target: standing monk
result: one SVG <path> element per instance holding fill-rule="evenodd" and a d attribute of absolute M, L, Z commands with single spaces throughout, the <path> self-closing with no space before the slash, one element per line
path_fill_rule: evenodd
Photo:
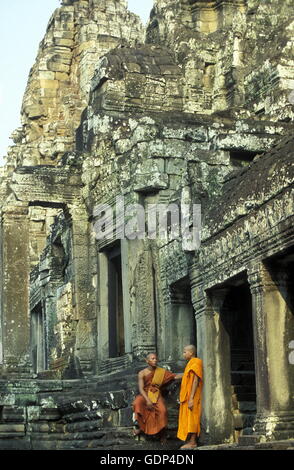
<path fill-rule="evenodd" d="M 186 366 L 182 380 L 180 392 L 180 400 L 179 423 L 177 437 L 185 442 L 190 433 L 190 437 L 187 443 L 180 448 L 183 449 L 192 449 L 197 447 L 196 438 L 200 433 L 201 401 L 201 394 L 203 383 L 202 360 L 196 357 L 196 349 L 194 345 L 189 345 L 184 348 L 183 356 L 189 362 Z"/>
<path fill-rule="evenodd" d="M 161 432 L 161 437 L 163 441 L 163 433 L 167 425 L 167 411 L 164 400 L 161 395 L 161 391 L 160 390 L 162 386 L 178 378 L 181 378 L 182 374 L 174 374 L 165 369 L 157 367 L 158 358 L 154 352 L 147 355 L 146 360 L 148 367 L 139 372 L 138 377 L 138 386 L 140 394 L 135 399 L 133 403 L 133 409 L 135 414 L 135 418 L 140 428 L 134 432 L 136 436 L 142 432 L 148 435 L 154 435 Z"/>

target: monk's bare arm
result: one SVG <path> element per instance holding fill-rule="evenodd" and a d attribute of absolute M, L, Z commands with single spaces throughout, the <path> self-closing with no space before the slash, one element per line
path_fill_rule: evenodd
<path fill-rule="evenodd" d="M 195 373 L 194 376 L 193 382 L 189 399 L 188 403 L 188 407 L 191 411 L 193 408 L 193 402 L 194 396 L 196 392 L 199 381 L 198 377 Z"/>
<path fill-rule="evenodd" d="M 146 401 L 147 407 L 152 407 L 153 405 L 151 401 L 148 397 L 145 391 L 144 390 L 144 381 L 143 377 L 144 377 L 143 371 L 140 371 L 138 375 L 138 386 L 140 394 L 144 397 L 145 401 Z"/>
<path fill-rule="evenodd" d="M 184 374 L 183 373 L 180 373 L 176 374 L 176 375 L 174 379 L 177 380 L 181 380 Z"/>

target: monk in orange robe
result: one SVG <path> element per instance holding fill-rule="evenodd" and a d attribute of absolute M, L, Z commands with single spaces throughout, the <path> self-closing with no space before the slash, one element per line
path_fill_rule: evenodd
<path fill-rule="evenodd" d="M 167 409 L 163 398 L 161 395 L 161 387 L 165 385 L 173 380 L 181 378 L 182 374 L 174 374 L 165 369 L 157 367 L 158 359 L 156 353 L 151 353 L 146 357 L 146 361 L 149 366 L 138 373 L 138 386 L 140 394 L 135 399 L 133 403 L 133 409 L 135 414 L 135 418 L 140 429 L 135 430 L 134 434 L 137 435 L 142 432 L 148 435 L 155 435 L 161 432 L 161 440 L 163 441 L 164 431 L 168 422 Z"/>
<path fill-rule="evenodd" d="M 183 356 L 188 362 L 185 369 L 182 380 L 180 392 L 180 402 L 179 421 L 177 437 L 185 442 L 189 434 L 190 436 L 186 444 L 180 447 L 183 449 L 192 449 L 197 447 L 196 439 L 200 434 L 201 402 L 201 395 L 203 384 L 202 360 L 196 357 L 196 348 L 192 344 L 184 348 Z"/>

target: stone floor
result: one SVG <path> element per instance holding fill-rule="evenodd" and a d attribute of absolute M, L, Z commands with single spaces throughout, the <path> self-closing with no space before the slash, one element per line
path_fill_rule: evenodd
<path fill-rule="evenodd" d="M 209 451 L 214 450 L 218 451 L 229 450 L 294 450 L 294 439 L 288 439 L 290 440 L 270 441 L 272 442 L 257 443 L 254 445 L 239 445 L 236 443 L 230 444 L 208 445 L 201 445 L 195 450 L 200 451 Z M 179 450 L 182 443 L 178 440 L 168 440 L 166 444 L 161 444 L 158 440 L 150 438 L 141 438 L 140 440 L 136 439 L 131 443 L 123 445 L 114 446 L 113 449 L 120 449 L 149 450 Z"/>
<path fill-rule="evenodd" d="M 201 445 L 195 450 L 200 451 L 212 451 L 235 450 L 294 450 L 294 439 L 290 439 L 288 440 L 274 441 L 262 443 L 257 443 L 254 445 L 239 445 L 236 443 L 230 444 L 208 445 Z M 158 440 L 150 438 L 140 438 L 140 440 L 136 439 L 132 442 L 122 445 L 113 446 L 112 449 L 117 450 L 129 449 L 136 450 L 148 450 L 152 451 L 159 450 L 179 450 L 182 443 L 178 440 L 168 440 L 166 444 L 161 444 Z"/>

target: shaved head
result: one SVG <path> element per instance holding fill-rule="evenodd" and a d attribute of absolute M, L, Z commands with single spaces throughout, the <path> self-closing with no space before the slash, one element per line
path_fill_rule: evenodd
<path fill-rule="evenodd" d="M 145 359 L 148 360 L 149 360 L 150 356 L 155 355 L 157 358 L 157 354 L 155 353 L 148 353 Z"/>
<path fill-rule="evenodd" d="M 190 351 L 195 357 L 196 355 L 196 347 L 193 345 L 188 345 L 183 348 L 186 349 Z"/>

